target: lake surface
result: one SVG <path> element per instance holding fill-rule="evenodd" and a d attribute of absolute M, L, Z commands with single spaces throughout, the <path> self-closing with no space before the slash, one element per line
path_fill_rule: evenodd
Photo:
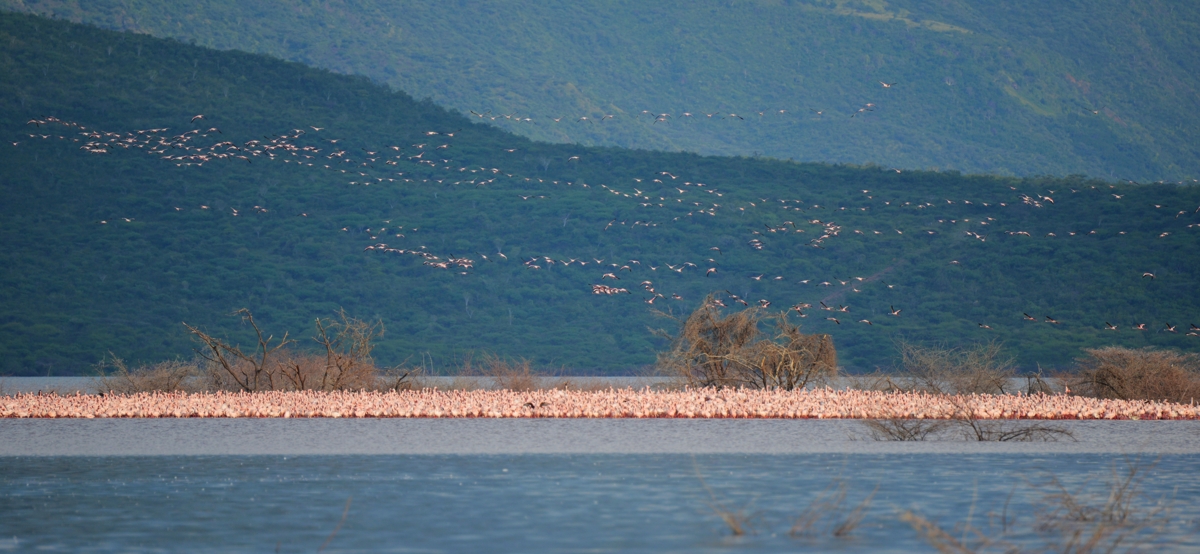
<path fill-rule="evenodd" d="M 971 525 L 1018 546 L 1037 547 L 1053 543 L 1059 535 L 1034 532 L 1034 522 L 1053 490 L 1043 484 L 1051 474 L 1092 502 L 1103 501 L 1106 481 L 1125 464 L 1105 455 L 931 455 L 927 454 L 853 455 L 508 454 L 504 455 L 18 457 L 0 458 L 0 549 L 81 552 L 151 552 L 181 550 L 199 552 L 313 552 L 328 541 L 328 552 L 690 552 L 830 550 L 849 552 L 902 552 L 931 550 L 898 514 L 911 509 L 951 531 L 971 515 Z M 1169 455 L 1153 460 L 1142 486 L 1142 511 L 1163 502 L 1171 507 L 1159 551 L 1193 552 L 1199 549 L 1196 500 L 1200 495 L 1194 456 Z M 824 509 L 809 535 L 793 538 L 787 533 L 808 506 L 844 485 L 845 499 Z M 709 505 L 748 513 L 753 534 L 734 537 Z M 874 492 L 858 527 L 838 538 L 831 532 Z M 1002 535 L 1002 519 L 1007 521 L 1010 534 Z"/>
<path fill-rule="evenodd" d="M 1096 421 L 1050 422 L 1074 433 L 1074 439 L 1051 442 L 973 442 L 955 439 L 920 442 L 871 441 L 861 423 L 851 420 L 700 419 L 298 419 L 188 418 L 184 419 L 0 419 L 0 456 L 234 455 L 378 455 L 439 454 L 480 455 L 505 454 L 865 454 L 916 453 L 969 454 L 1101 454 L 1120 455 L 1140 453 L 1200 455 L 1200 421 Z"/>
<path fill-rule="evenodd" d="M 984 443 L 949 440 L 924 443 L 880 442 L 866 439 L 858 422 L 775 420 L 303 420 L 187 419 L 183 420 L 0 420 L 0 551 L 129 552 L 314 552 L 328 541 L 325 552 L 678 552 L 779 551 L 906 552 L 932 549 L 899 515 L 910 509 L 960 537 L 965 521 L 985 534 L 1029 549 L 1050 546 L 1063 535 L 1034 529 L 1049 507 L 1047 479 L 1054 477 L 1086 503 L 1102 504 L 1110 481 L 1131 463 L 1142 467 L 1139 513 L 1166 506 L 1155 551 L 1192 552 L 1200 549 L 1200 422 L 1068 422 L 1078 440 L 1046 443 Z M 787 531 L 823 494 L 829 502 L 808 534 L 792 538 Z M 735 537 L 711 507 L 748 514 L 751 534 Z M 842 538 L 832 533 L 874 491 L 860 524 Z"/>

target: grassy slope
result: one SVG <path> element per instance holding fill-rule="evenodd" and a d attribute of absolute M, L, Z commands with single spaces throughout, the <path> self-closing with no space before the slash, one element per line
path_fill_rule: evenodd
<path fill-rule="evenodd" d="M 1198 89 L 1196 51 L 1200 14 L 1194 4 L 1174 2 L 1003 3 L 898 1 L 690 2 L 669 5 L 634 2 L 300 2 L 287 4 L 214 0 L 184 4 L 147 0 L 4 0 L 0 5 L 104 26 L 190 40 L 210 47 L 260 52 L 346 73 L 360 74 L 458 110 L 525 115 L 536 121 L 517 124 L 500 117 L 497 125 L 539 140 L 740 155 L 761 154 L 780 158 L 1023 175 L 1076 173 L 1113 179 L 1170 180 L 1200 178 L 1196 134 L 1200 116 L 1192 108 Z M 642 112 L 737 112 L 749 120 L 697 120 L 664 125 L 636 115 Z M 566 124 L 579 116 L 617 115 L 603 125 Z M 865 117 L 847 117 L 868 102 L 879 107 Z M 885 91 L 878 81 L 900 83 Z M 548 118 L 567 117 L 558 125 Z"/>
<path fill-rule="evenodd" d="M 727 289 L 747 299 L 851 305 L 840 326 L 824 320 L 825 312 L 810 310 L 805 329 L 835 334 L 842 362 L 857 369 L 889 364 L 895 339 L 952 342 L 1001 338 L 1026 367 L 1067 363 L 1083 347 L 1114 343 L 1195 348 L 1195 337 L 1157 332 L 1166 323 L 1200 323 L 1200 302 L 1192 293 L 1200 271 L 1195 259 L 1200 188 L 1162 185 L 1118 186 L 1075 179 L 1026 180 L 692 155 L 531 142 L 371 83 L 272 59 L 23 16 L 1 15 L 0 25 L 0 134 L 9 139 L 0 152 L 0 356 L 2 373 L 77 371 L 109 351 L 126 358 L 150 360 L 189 352 L 181 320 L 245 339 L 245 329 L 223 314 L 249 306 L 269 329 L 307 336 L 313 317 L 327 317 L 340 306 L 357 316 L 382 318 L 390 329 L 378 353 L 387 364 L 429 357 L 439 366 L 481 349 L 581 370 L 623 370 L 652 362 L 658 343 L 645 328 L 659 326 L 636 283 L 649 278 L 661 292 L 685 297 L 655 305 L 687 312 L 708 292 Z M 265 140 L 300 127 L 309 133 L 293 142 L 321 149 L 314 168 L 260 158 L 181 167 L 135 146 L 92 155 L 80 150 L 76 128 L 27 126 L 27 119 L 49 115 L 110 131 L 171 127 L 163 136 L 214 125 L 222 130 L 196 142 Z M 426 268 L 414 257 L 363 253 L 363 247 L 377 242 L 476 259 L 468 275 Z M 616 282 L 602 279 L 596 265 L 528 269 L 519 262 L 533 256 L 643 262 Z M 451 147 L 436 153 L 454 161 L 434 169 L 407 159 L 443 141 Z M 818 250 L 805 245 L 820 232 L 812 220 L 835 221 L 843 230 Z M 636 294 L 607 297 L 590 295 L 589 285 L 601 282 L 629 287 Z M 1022 205 L 1018 195 L 1053 195 L 1057 202 L 1038 208 Z M 628 197 L 636 188 L 666 200 L 662 209 Z M 1058 317 L 1060 326 L 1021 322 L 1021 312 Z M 405 237 L 370 238 L 382 226 L 403 228 Z M 376 154 L 394 145 L 397 166 L 384 166 Z M 790 219 L 807 233 L 766 231 Z M 686 261 L 701 267 L 671 274 L 662 266 Z M 361 182 L 399 173 L 416 182 Z M 349 175 L 319 167 L 327 163 L 355 168 Z M 696 211 L 715 202 L 722 205 L 713 217 Z M 1116 334 L 1101 329 L 1106 319 L 1125 328 Z M 1066 232 L 1092 230 L 1097 236 L 1067 238 Z M 1152 325 L 1149 333 L 1128 330 L 1137 321 Z M 1034 237 L 1005 236 L 1005 230 L 1028 230 Z M 985 243 L 964 235 L 967 230 L 989 235 Z M 500 249 L 509 261 L 482 261 Z M 899 319 L 885 315 L 893 304 L 904 311 Z M 187 123 L 195 113 L 207 114 L 195 127 Z M 859 286 L 852 276 L 880 277 Z M 716 277 L 703 277 L 705 267 L 719 267 Z M 699 208 L 672 199 L 704 200 Z"/>

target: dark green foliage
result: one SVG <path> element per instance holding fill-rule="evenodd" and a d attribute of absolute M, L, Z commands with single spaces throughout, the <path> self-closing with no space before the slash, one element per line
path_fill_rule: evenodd
<path fill-rule="evenodd" d="M 367 81 L 241 52 L 220 52 L 165 40 L 4 13 L 0 24 L 0 182 L 0 373 L 40 374 L 82 371 L 110 351 L 134 363 L 189 355 L 192 346 L 182 321 L 246 344 L 251 335 L 229 313 L 245 306 L 268 332 L 306 338 L 316 317 L 332 317 L 340 307 L 359 319 L 384 321 L 387 331 L 372 354 L 384 366 L 425 357 L 436 369 L 483 351 L 574 371 L 623 371 L 650 364 L 666 343 L 650 334 L 652 306 L 689 314 L 709 292 L 728 290 L 750 302 L 768 298 L 776 310 L 801 302 L 851 305 L 838 326 L 824 319 L 830 313 L 809 309 L 803 333 L 832 333 L 842 365 L 855 370 L 890 365 L 897 337 L 916 343 L 1001 339 L 1022 367 L 1068 365 L 1082 348 L 1113 344 L 1195 349 L 1199 339 L 1185 336 L 1187 324 L 1200 321 L 1198 248 L 1200 188 L 1169 185 L 1116 185 L 1077 177 L 1018 179 L 818 164 L 535 143 Z M 299 128 L 307 133 L 286 143 L 320 149 L 311 160 L 287 152 L 187 166 L 134 145 L 98 154 L 79 149 L 88 139 L 72 126 L 25 123 L 48 116 L 116 133 L 166 127 L 163 138 L 196 129 L 192 144 L 266 142 Z M 422 265 L 422 257 L 363 251 L 378 244 L 475 260 L 466 275 Z M 535 256 L 590 261 L 533 269 L 521 264 Z M 408 159 L 422 151 L 454 162 L 430 167 Z M 839 234 L 811 247 L 823 228 L 814 219 L 840 225 Z M 592 295 L 591 284 L 628 288 L 633 294 Z M 1021 312 L 1058 318 L 1060 325 L 1021 321 Z M 666 297 L 647 307 L 643 279 Z M 630 197 L 638 188 L 667 207 Z M 697 263 L 678 274 L 664 265 Z M 1178 333 L 1159 332 L 1167 321 L 1180 327 Z M 1122 326 L 1120 332 L 1103 331 L 1105 320 Z M 1005 235 L 1004 230 L 1028 230 L 1030 237 Z M 1133 323 L 1148 323 L 1150 331 L 1130 331 Z M 347 175 L 322 166 L 354 167 Z M 720 204 L 713 217 L 698 210 Z M 1021 204 L 1025 194 L 1043 207 Z"/>
<path fill-rule="evenodd" d="M 762 154 L 776 158 L 1018 175 L 1081 174 L 1108 179 L 1171 180 L 1200 178 L 1200 113 L 1194 106 L 1200 87 L 1200 4 L 1193 2 L 1133 2 L 1117 0 L 1065 3 L 1028 0 L 1011 2 L 830 0 L 653 2 L 488 0 L 461 2 L 371 0 L 345 1 L 145 0 L 0 0 L 0 6 L 226 49 L 262 53 L 344 73 L 362 75 L 456 110 L 533 118 L 532 122 L 498 118 L 494 124 L 538 140 L 739 155 Z M 642 110 L 675 115 L 670 123 L 657 124 Z M 617 116 L 601 125 L 575 122 L 579 116 L 599 117 Z M 705 117 L 701 112 L 736 113 L 747 119 Z M 870 102 L 876 110 L 848 117 Z"/>

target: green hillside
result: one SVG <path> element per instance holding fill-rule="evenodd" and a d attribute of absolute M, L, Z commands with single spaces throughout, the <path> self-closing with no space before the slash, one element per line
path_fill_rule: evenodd
<path fill-rule="evenodd" d="M 954 344 L 997 338 L 1027 367 L 1065 365 L 1084 347 L 1114 344 L 1198 348 L 1200 337 L 1187 336 L 1188 324 L 1199 322 L 1200 187 L 1118 184 L 1075 178 L 1022 179 L 660 152 L 534 142 L 368 81 L 252 54 L 218 51 L 161 39 L 15 14 L 0 14 L 0 264 L 0 374 L 57 374 L 83 370 L 109 352 L 130 360 L 158 360 L 191 352 L 182 321 L 245 340 L 247 330 L 226 314 L 246 306 L 266 328 L 306 338 L 314 317 L 328 317 L 340 307 L 359 317 L 383 319 L 388 330 L 378 352 L 382 363 L 419 362 L 444 367 L 481 350 L 528 358 L 543 367 L 622 372 L 651 363 L 661 344 L 646 328 L 665 326 L 650 310 L 690 311 L 711 291 L 733 308 L 767 299 L 777 309 L 806 303 L 804 330 L 833 333 L 842 364 L 854 370 L 890 365 L 896 339 Z M 593 284 L 628 289 L 631 294 L 593 295 Z"/>
<path fill-rule="evenodd" d="M 1200 4 L 1192 2 L 988 2 L 899 0 L 702 1 L 677 3 L 484 1 L 479 2 L 305 1 L 284 3 L 213 0 L 183 3 L 154 0 L 0 0 L 8 8 L 186 41 L 209 47 L 262 53 L 344 73 L 362 75 L 468 115 L 474 110 L 499 127 L 537 140 L 729 155 L 761 155 L 785 159 L 1024 176 L 1081 174 L 1112 180 L 1187 180 L 1200 177 L 1200 113 L 1193 108 L 1200 91 Z M 659 124 L 655 114 L 671 114 Z"/>

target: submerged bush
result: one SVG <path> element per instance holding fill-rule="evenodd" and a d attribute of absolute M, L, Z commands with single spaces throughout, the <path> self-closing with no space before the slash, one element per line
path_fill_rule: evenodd
<path fill-rule="evenodd" d="M 659 330 L 660 335 L 672 339 L 670 350 L 659 354 L 657 366 L 660 372 L 681 379 L 692 387 L 743 387 L 792 390 L 827 380 L 837 374 L 836 355 L 831 336 L 827 335 L 806 335 L 787 319 L 787 312 L 768 315 L 764 308 L 753 307 L 724 316 L 711 294 L 702 305 L 680 323 L 680 331 L 673 337 Z M 761 323 L 774 322 L 775 336 L 769 336 L 761 328 Z"/>

